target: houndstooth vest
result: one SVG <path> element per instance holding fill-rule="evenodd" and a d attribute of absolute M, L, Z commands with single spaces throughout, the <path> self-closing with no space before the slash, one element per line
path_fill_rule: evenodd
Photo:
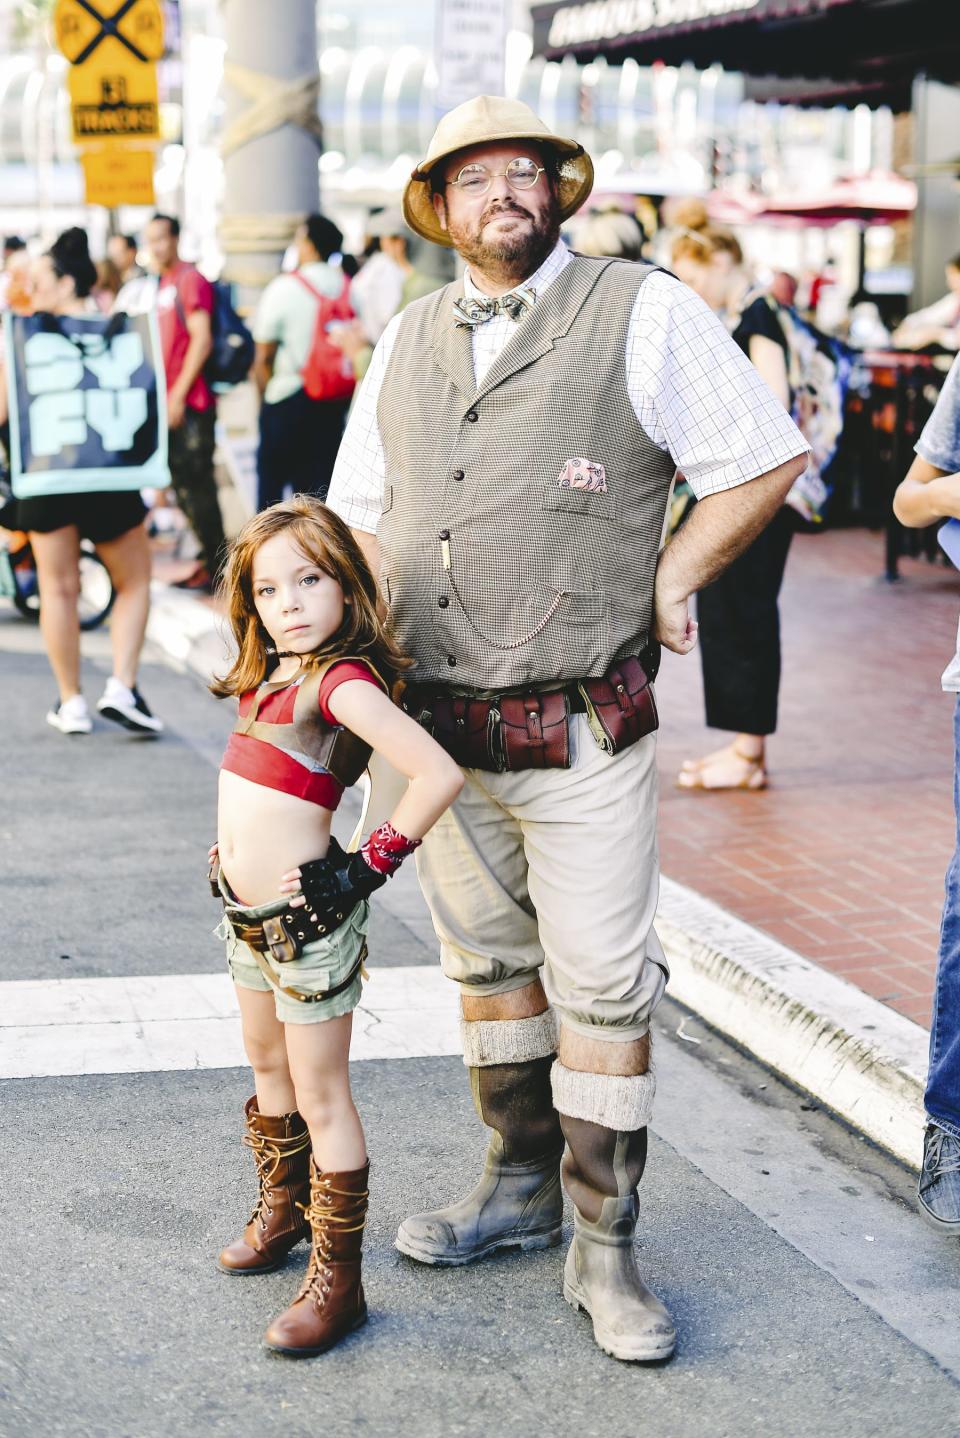
<path fill-rule="evenodd" d="M 379 396 L 378 419 L 386 457 L 383 509 L 377 532 L 382 558 L 381 578 L 401 643 L 417 663 L 411 679 L 494 692 L 602 675 L 614 659 L 641 649 L 650 627 L 655 565 L 675 465 L 640 427 L 628 394 L 624 360 L 628 325 L 637 294 L 651 267 L 576 256 L 522 320 L 478 387 L 474 377 L 470 329 L 456 328 L 451 303 L 463 293 L 460 281 L 405 309 Z"/>

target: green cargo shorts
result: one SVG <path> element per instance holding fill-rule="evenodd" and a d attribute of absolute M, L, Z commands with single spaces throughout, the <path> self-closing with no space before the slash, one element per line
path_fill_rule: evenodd
<path fill-rule="evenodd" d="M 277 983 L 308 995 L 321 994 L 343 982 L 356 966 L 364 951 L 370 905 L 363 900 L 334 932 L 306 946 L 298 959 L 278 964 L 270 953 L 263 956 Z M 239 987 L 261 992 L 273 991 L 277 1018 L 284 1023 L 318 1023 L 353 1012 L 359 1002 L 362 988 L 362 973 L 358 968 L 353 982 L 327 1000 L 301 1001 L 274 988 L 264 975 L 250 946 L 237 939 L 226 914 L 214 933 L 225 941 L 228 967 L 233 982 Z M 257 922 L 283 912 L 290 901 L 281 899 L 259 907 L 245 908 L 231 899 L 221 877 L 221 887 L 228 913 L 245 922 Z"/>

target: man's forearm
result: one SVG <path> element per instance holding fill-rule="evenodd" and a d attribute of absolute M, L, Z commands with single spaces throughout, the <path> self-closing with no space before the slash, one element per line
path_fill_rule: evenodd
<path fill-rule="evenodd" d="M 212 347 L 212 338 L 194 334 L 190 340 L 180 373 L 172 389 L 184 399 L 190 392 L 210 354 Z"/>
<path fill-rule="evenodd" d="M 657 586 L 673 595 L 685 598 L 716 579 L 768 524 L 782 504 L 793 483 L 806 467 L 808 457 L 801 455 L 756 479 L 700 500 L 687 521 L 662 553 L 657 570 Z"/>

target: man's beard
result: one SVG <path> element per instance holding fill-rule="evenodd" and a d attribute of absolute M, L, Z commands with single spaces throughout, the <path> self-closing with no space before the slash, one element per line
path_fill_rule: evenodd
<path fill-rule="evenodd" d="M 450 224 L 448 232 L 456 250 L 467 263 L 496 281 L 517 284 L 532 275 L 554 248 L 559 238 L 560 220 L 557 207 L 553 206 L 537 218 L 517 202 L 499 203 L 483 212 L 478 223 L 470 226 Z M 483 235 L 485 224 L 496 215 L 512 213 L 525 216 L 531 223 L 525 227 L 499 233 L 496 238 L 485 240 Z"/>

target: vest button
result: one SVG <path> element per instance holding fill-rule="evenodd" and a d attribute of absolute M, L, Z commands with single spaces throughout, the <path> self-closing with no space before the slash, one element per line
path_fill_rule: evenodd
<path fill-rule="evenodd" d="M 449 598 L 445 595 L 441 595 L 438 600 L 438 604 L 441 609 L 446 609 L 449 605 Z"/>
<path fill-rule="evenodd" d="M 448 655 L 446 661 L 449 667 L 455 667 L 457 663 L 456 657 L 452 655 Z"/>
<path fill-rule="evenodd" d="M 468 423 L 476 423 L 479 417 L 477 412 L 474 409 L 467 412 L 465 418 Z"/>
<path fill-rule="evenodd" d="M 444 529 L 439 532 L 439 540 L 444 541 L 449 540 L 450 535 L 448 529 Z"/>
<path fill-rule="evenodd" d="M 465 477 L 464 471 L 460 469 L 453 471 L 452 478 L 456 481 L 463 481 Z"/>

